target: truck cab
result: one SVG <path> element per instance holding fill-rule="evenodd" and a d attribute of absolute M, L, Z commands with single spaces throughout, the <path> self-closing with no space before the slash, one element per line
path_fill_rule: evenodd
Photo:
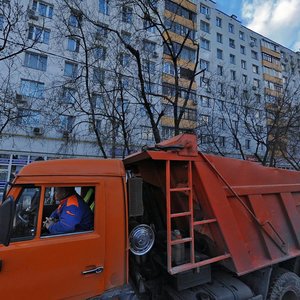
<path fill-rule="evenodd" d="M 35 162 L 23 168 L 14 181 L 2 205 L 0 218 L 2 239 L 8 247 L 0 246 L 1 271 L 0 269 L 1 285 L 0 293 L 3 298 L 57 299 L 66 298 L 83 299 L 102 294 L 105 290 L 109 290 L 116 287 L 123 288 L 127 282 L 127 253 L 126 249 L 127 233 L 125 179 L 125 171 L 121 160 L 71 160 L 56 160 L 45 162 Z M 54 187 L 74 187 L 77 193 L 84 199 L 87 192 L 91 193 L 88 201 L 94 216 L 94 224 L 92 230 L 52 235 L 43 227 L 43 221 L 59 206 L 53 195 Z"/>

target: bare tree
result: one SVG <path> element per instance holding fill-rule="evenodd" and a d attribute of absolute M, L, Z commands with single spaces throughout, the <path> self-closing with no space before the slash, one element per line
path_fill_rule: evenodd
<path fill-rule="evenodd" d="M 161 141 L 160 122 L 165 113 L 165 107 L 161 105 L 162 99 L 172 106 L 174 127 L 174 134 L 178 133 L 191 94 L 196 92 L 193 90 L 195 78 L 200 72 L 197 65 L 199 53 L 198 45 L 193 40 L 194 30 L 188 29 L 184 34 L 180 43 L 173 41 L 171 32 L 175 27 L 175 16 L 174 12 L 170 12 L 170 17 L 167 23 L 163 14 L 163 10 L 156 4 L 160 1 L 116 1 L 112 4 L 111 11 L 114 11 L 115 15 L 111 14 L 111 21 L 109 26 L 100 23 L 93 13 L 83 6 L 81 2 L 71 1 L 65 0 L 65 5 L 75 8 L 81 14 L 85 24 L 90 23 L 102 30 L 107 30 L 116 36 L 117 43 L 121 44 L 124 48 L 125 53 L 129 54 L 133 60 L 132 66 L 135 70 L 134 79 L 136 78 L 139 83 L 136 100 L 138 104 L 142 106 L 147 115 L 148 122 L 152 129 L 154 138 L 156 142 Z M 170 95 L 161 92 L 161 79 L 158 75 L 155 81 L 149 77 L 149 72 L 145 71 L 149 62 L 149 54 L 154 51 L 146 48 L 145 41 L 149 36 L 148 28 L 153 28 L 153 36 L 161 47 L 163 46 L 174 71 L 172 75 L 172 85 L 174 89 Z M 121 21 L 118 13 L 121 13 L 122 21 L 130 23 L 130 28 L 133 29 L 130 40 L 124 33 L 124 26 L 118 26 Z M 181 85 L 183 80 L 185 80 L 185 86 L 184 93 L 181 93 L 182 89 Z M 187 56 L 182 61 L 186 60 L 186 67 L 181 62 L 183 55 Z M 194 63 L 192 69 L 190 66 L 192 61 Z M 150 46 L 153 41 L 149 41 Z M 155 84 L 156 88 L 152 89 Z M 183 97 L 183 101 L 179 100 Z"/>
<path fill-rule="evenodd" d="M 29 49 L 34 47 L 39 41 L 43 35 L 44 25 L 39 26 L 39 32 L 30 32 L 30 29 L 28 25 L 28 19 L 34 12 L 25 7 L 21 0 L 14 0 L 10 1 L 4 0 L 0 0 L 0 61 L 6 60 L 16 56 Z"/>

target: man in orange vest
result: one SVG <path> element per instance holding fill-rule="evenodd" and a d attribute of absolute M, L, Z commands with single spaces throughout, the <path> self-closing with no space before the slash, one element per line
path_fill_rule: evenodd
<path fill-rule="evenodd" d="M 73 232 L 78 231 L 82 231 L 91 230 L 93 227 L 93 214 L 90 208 L 84 201 L 75 191 L 73 187 L 57 187 L 55 190 L 55 199 L 60 201 L 58 208 L 51 214 L 50 218 L 46 218 L 44 225 L 48 230 L 52 234 L 59 234 Z"/>

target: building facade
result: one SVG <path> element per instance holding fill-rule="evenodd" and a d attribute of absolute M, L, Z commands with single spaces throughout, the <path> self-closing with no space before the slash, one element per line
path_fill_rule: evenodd
<path fill-rule="evenodd" d="M 299 54 L 243 26 L 236 15 L 229 16 L 217 9 L 217 4 L 211 0 L 191 1 L 187 0 L 141 1 L 136 2 L 99 0 L 90 1 L 88 6 L 80 1 L 57 1 L 16 0 L 1 2 L 3 7 L 0 13 L 0 32 L 3 48 L 0 61 L 1 99 L 0 165 L 2 186 L 18 168 L 40 156 L 46 159 L 58 157 L 121 157 L 141 147 L 181 132 L 194 132 L 199 136 L 200 146 L 203 151 L 247 159 L 278 162 L 290 152 L 290 140 L 296 141 L 285 129 L 291 120 L 285 116 L 298 105 L 300 58 Z M 8 26 L 12 10 L 21 16 L 12 29 Z M 294 152 L 299 148 L 295 141 Z M 297 119 L 296 113 L 289 118 Z"/>

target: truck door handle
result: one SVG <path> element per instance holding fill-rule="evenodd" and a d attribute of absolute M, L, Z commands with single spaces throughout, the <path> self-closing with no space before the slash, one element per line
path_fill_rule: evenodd
<path fill-rule="evenodd" d="M 96 273 L 94 274 L 98 274 L 102 272 L 103 272 L 104 268 L 101 266 L 97 266 L 99 267 L 96 267 L 92 269 L 84 271 L 82 271 L 83 276 L 84 275 L 92 274 Z"/>

